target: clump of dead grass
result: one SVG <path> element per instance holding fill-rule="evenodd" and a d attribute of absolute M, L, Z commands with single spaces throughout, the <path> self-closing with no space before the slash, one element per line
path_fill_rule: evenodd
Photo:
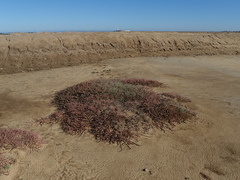
<path fill-rule="evenodd" d="M 57 111 L 48 117 L 37 120 L 40 123 L 52 123 L 59 122 L 64 132 L 71 134 L 81 134 L 86 131 L 94 135 L 95 139 L 110 143 L 116 143 L 121 146 L 123 144 L 128 146 L 132 144 L 137 144 L 137 137 L 146 132 L 151 128 L 158 128 L 160 129 L 169 128 L 177 123 L 181 123 L 195 116 L 195 114 L 186 108 L 182 103 L 180 96 L 171 96 L 168 94 L 159 94 L 151 90 L 149 87 L 162 87 L 163 83 L 156 81 L 141 79 L 127 79 L 123 80 L 110 79 L 106 80 L 94 80 L 81 83 L 71 87 L 69 87 L 55 94 L 53 102 L 57 107 Z"/>

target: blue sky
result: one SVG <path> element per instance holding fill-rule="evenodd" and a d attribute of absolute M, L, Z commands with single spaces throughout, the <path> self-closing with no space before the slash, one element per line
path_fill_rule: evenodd
<path fill-rule="evenodd" d="M 0 32 L 21 32 L 56 31 L 112 31 L 118 29 L 126 29 L 134 31 L 226 31 L 240 31 L 240 0 L 0 0 Z"/>

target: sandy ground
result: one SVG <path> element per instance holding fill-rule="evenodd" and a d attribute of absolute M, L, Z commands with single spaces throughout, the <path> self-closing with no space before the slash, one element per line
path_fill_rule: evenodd
<path fill-rule="evenodd" d="M 1 177 L 1 179 L 28 180 L 46 180 L 99 179 L 103 180 L 110 179 L 116 180 L 129 179 L 194 180 L 240 180 L 240 174 L 240 68 L 240 56 L 200 56 L 198 57 L 172 57 L 134 58 L 105 60 L 99 63 L 41 71 L 0 76 L 0 127 L 6 127 L 27 129 L 38 133 L 47 143 L 43 148 L 36 152 L 16 150 L 9 153 L 17 159 L 17 163 L 12 167 L 10 175 Z M 122 151 L 117 146 L 104 143 L 98 143 L 90 134 L 85 134 L 80 137 L 68 135 L 62 132 L 58 125 L 51 126 L 47 125 L 40 126 L 31 124 L 34 119 L 45 117 L 55 110 L 50 103 L 55 92 L 72 85 L 88 80 L 98 78 L 140 78 L 153 79 L 170 85 L 163 89 L 156 88 L 155 91 L 175 92 L 188 97 L 192 100 L 198 115 L 196 120 L 178 125 L 171 130 L 162 131 L 154 130 L 139 139 L 140 146 L 132 146 L 132 150 L 124 147 Z"/>

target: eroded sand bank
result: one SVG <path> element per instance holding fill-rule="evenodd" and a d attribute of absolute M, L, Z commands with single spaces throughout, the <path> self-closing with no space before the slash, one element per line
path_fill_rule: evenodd
<path fill-rule="evenodd" d="M 70 33 L 64 32 L 66 33 L 18 33 L 7 35 L 0 35 L 0 74 L 15 73 L 25 71 L 32 71 L 60 67 L 77 65 L 87 63 L 99 62 L 100 60 L 118 58 L 164 56 L 183 56 L 206 55 L 235 55 L 240 53 L 240 33 L 226 32 L 213 33 L 205 32 L 102 32 L 104 33 L 96 32 L 92 33 L 88 32 L 74 32 Z"/>

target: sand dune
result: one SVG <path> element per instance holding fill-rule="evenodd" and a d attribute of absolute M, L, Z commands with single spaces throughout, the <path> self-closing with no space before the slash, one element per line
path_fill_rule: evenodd
<path fill-rule="evenodd" d="M 192 32 L 105 32 L 101 33 L 75 32 L 67 33 L 18 33 L 7 35 L 0 35 L 0 73 L 2 74 L 47 69 L 68 66 L 77 65 L 85 63 L 97 62 L 101 60 L 117 58 L 136 57 L 146 56 L 150 57 L 155 56 L 179 56 L 208 55 L 218 55 L 222 54 L 227 55 L 235 55 L 240 53 L 240 33 L 234 33 L 222 32 L 224 33 Z"/>

